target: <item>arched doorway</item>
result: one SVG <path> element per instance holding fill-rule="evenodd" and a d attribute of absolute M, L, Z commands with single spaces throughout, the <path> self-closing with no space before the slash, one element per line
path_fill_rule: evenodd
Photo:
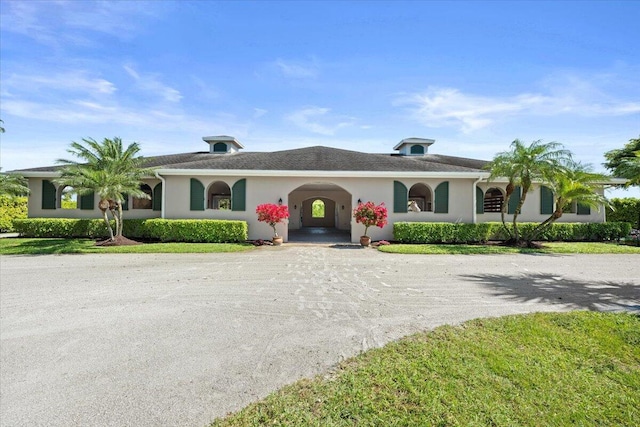
<path fill-rule="evenodd" d="M 304 200 L 302 204 L 302 227 L 321 227 L 334 228 L 336 225 L 336 216 L 339 214 L 336 211 L 336 204 L 333 200 L 321 197 Z"/>
<path fill-rule="evenodd" d="M 290 215 L 288 229 L 288 240 L 302 242 L 351 242 L 351 194 L 341 187 L 335 184 L 326 182 L 314 182 L 300 186 L 289 193 L 288 200 Z"/>

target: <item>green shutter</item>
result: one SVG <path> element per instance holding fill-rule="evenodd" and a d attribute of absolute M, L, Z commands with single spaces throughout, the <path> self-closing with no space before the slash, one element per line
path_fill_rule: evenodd
<path fill-rule="evenodd" d="M 94 192 L 92 192 L 84 195 L 80 195 L 80 201 L 79 206 L 81 210 L 93 210 L 95 205 L 95 196 Z"/>
<path fill-rule="evenodd" d="M 198 179 L 190 178 L 190 210 L 195 211 L 204 211 L 204 186 Z"/>
<path fill-rule="evenodd" d="M 540 189 L 541 194 L 540 213 L 544 215 L 549 215 L 553 213 L 553 209 L 554 201 L 553 192 L 549 188 L 545 186 L 541 186 Z"/>
<path fill-rule="evenodd" d="M 122 210 L 128 210 L 129 208 L 129 195 L 127 194 L 122 194 L 124 200 L 123 201 L 122 206 Z"/>
<path fill-rule="evenodd" d="M 394 181 L 394 213 L 404 213 L 408 212 L 408 192 L 407 188 L 403 183 L 398 181 Z"/>
<path fill-rule="evenodd" d="M 231 201 L 231 211 L 246 211 L 246 179 L 239 180 L 233 185 L 231 193 L 232 196 Z"/>
<path fill-rule="evenodd" d="M 434 213 L 448 213 L 449 189 L 449 182 L 443 182 L 437 186 L 435 190 L 435 206 Z"/>
<path fill-rule="evenodd" d="M 484 192 L 478 187 L 476 187 L 476 213 L 479 214 L 483 214 L 484 212 Z"/>
<path fill-rule="evenodd" d="M 577 203 L 577 215 L 590 215 L 590 208 L 588 205 L 580 204 L 582 203 Z"/>
<path fill-rule="evenodd" d="M 56 189 L 54 184 L 47 180 L 42 180 L 42 209 L 56 209 Z"/>
<path fill-rule="evenodd" d="M 519 203 L 520 203 L 521 197 L 521 190 L 520 186 L 516 186 L 513 193 L 511 195 L 509 199 L 508 210 L 508 214 L 514 214 Z"/>
<path fill-rule="evenodd" d="M 162 183 L 158 183 L 154 188 L 153 190 L 152 199 L 152 209 L 155 211 L 161 211 L 162 203 Z"/>

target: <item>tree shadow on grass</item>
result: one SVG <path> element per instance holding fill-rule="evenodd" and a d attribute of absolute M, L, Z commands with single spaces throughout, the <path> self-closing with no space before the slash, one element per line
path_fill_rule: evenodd
<path fill-rule="evenodd" d="M 5 252 L 6 255 L 38 255 L 61 254 L 65 254 L 82 253 L 87 246 L 92 246 L 94 242 L 87 239 L 72 239 L 49 238 L 45 239 L 27 239 L 22 241 L 17 245 L 7 248 Z"/>
<path fill-rule="evenodd" d="M 495 296 L 505 297 L 520 302 L 533 302 L 567 304 L 577 309 L 586 309 L 594 311 L 618 311 L 622 310 L 640 312 L 640 283 L 604 281 L 579 281 L 555 275 L 545 274 L 506 275 L 492 274 L 479 274 L 462 276 L 490 289 Z"/>

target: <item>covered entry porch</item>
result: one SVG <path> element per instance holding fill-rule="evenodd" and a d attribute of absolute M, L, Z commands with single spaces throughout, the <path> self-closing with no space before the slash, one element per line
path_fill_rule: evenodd
<path fill-rule="evenodd" d="M 312 182 L 298 187 L 288 194 L 288 204 L 290 215 L 288 229 L 288 242 L 303 242 L 342 243 L 351 242 L 351 223 L 352 195 L 340 186 L 329 182 Z"/>

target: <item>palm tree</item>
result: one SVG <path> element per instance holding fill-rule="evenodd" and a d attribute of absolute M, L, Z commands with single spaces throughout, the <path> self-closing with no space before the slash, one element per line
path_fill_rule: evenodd
<path fill-rule="evenodd" d="M 508 183 L 501 210 L 501 218 L 503 226 L 510 237 L 508 242 L 512 244 L 521 244 L 521 239 L 517 224 L 518 216 L 534 181 L 548 181 L 555 175 L 562 172 L 564 165 L 571 162 L 571 153 L 560 144 L 555 142 L 543 143 L 540 139 L 527 146 L 517 138 L 512 142 L 510 151 L 498 153 L 486 167 L 490 172 L 490 181 L 496 178 L 508 178 Z M 521 195 L 520 200 L 514 212 L 511 228 L 507 226 L 505 219 L 510 199 L 517 186 L 521 186 Z"/>
<path fill-rule="evenodd" d="M 0 173 L 0 195 L 7 196 L 11 196 L 15 197 L 28 195 L 30 190 L 29 191 L 27 180 L 22 176 L 18 174 L 12 173 Z"/>
<path fill-rule="evenodd" d="M 67 151 L 82 161 L 61 159 L 57 161 L 63 165 L 60 177 L 55 181 L 59 184 L 73 187 L 74 191 L 82 195 L 92 193 L 98 194 L 99 200 L 98 205 L 109 232 L 110 240 L 114 241 L 116 237 L 122 236 L 123 223 L 122 218 L 122 204 L 127 194 L 137 198 L 150 198 L 141 188 L 142 178 L 153 174 L 153 169 L 144 167 L 144 157 L 136 156 L 140 149 L 138 143 L 132 143 L 124 150 L 121 138 L 116 137 L 98 142 L 93 139 L 82 139 L 83 143 L 73 142 Z M 110 224 L 107 212 L 110 212 L 115 221 L 115 233 Z"/>
<path fill-rule="evenodd" d="M 609 179 L 604 175 L 592 172 L 590 165 L 585 165 L 578 163 L 572 163 L 565 168 L 563 172 L 555 175 L 549 182 L 545 183 L 551 190 L 554 196 L 555 209 L 551 216 L 541 223 L 526 236 L 524 238 L 528 246 L 531 246 L 533 241 L 545 231 L 552 226 L 554 222 L 561 218 L 565 209 L 574 203 L 599 209 L 602 206 L 607 207 L 611 206 L 610 202 L 602 195 L 597 192 L 597 189 Z"/>

